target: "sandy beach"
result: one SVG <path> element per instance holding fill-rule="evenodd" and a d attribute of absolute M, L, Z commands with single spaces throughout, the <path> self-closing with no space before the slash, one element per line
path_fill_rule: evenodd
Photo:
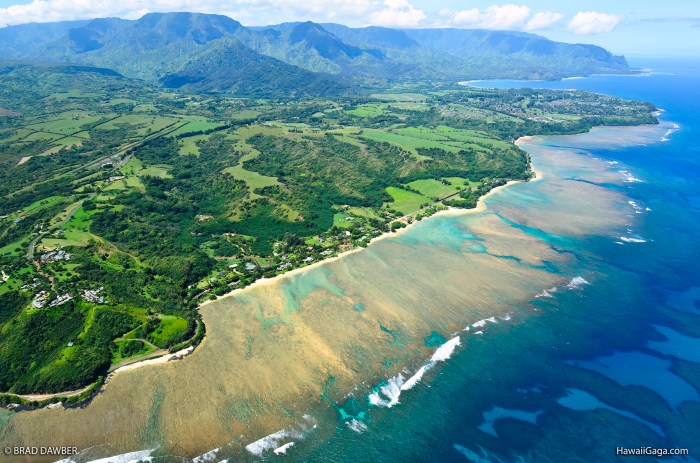
<path fill-rule="evenodd" d="M 254 290 L 255 288 L 273 285 L 284 279 L 288 279 L 316 268 L 321 267 L 365 249 L 359 246 L 306 266 L 297 268 L 271 278 L 262 278 L 245 287 L 236 289 L 223 295 L 207 300 L 199 305 L 198 310 L 208 305 L 218 301 Z M 439 211 L 422 220 L 428 220 L 435 217 L 444 216 L 458 216 L 479 213 L 486 210 L 485 200 L 500 191 L 514 184 L 523 183 L 522 181 L 510 181 L 505 184 L 492 189 L 486 194 L 480 197 L 475 208 L 467 209 L 454 208 L 452 207 Z M 112 372 L 111 376 L 145 366 L 157 365 L 180 359 L 191 354 L 194 350 L 191 346 L 178 352 L 167 354 L 157 358 L 150 359 L 124 366 Z M 387 232 L 374 238 L 369 242 L 368 246 L 385 239 L 399 236 L 421 221 L 413 221 L 404 227 L 392 232 Z M 538 171 L 531 162 L 531 168 L 535 175 L 530 181 L 536 181 L 542 179 L 542 172 Z M 525 141 L 534 138 L 530 136 L 524 136 L 515 141 L 516 146 L 519 146 L 521 141 Z M 206 340 L 206 335 L 203 340 L 195 349 L 203 344 Z"/>
<path fill-rule="evenodd" d="M 43 409 L 13 415 L 11 431 L 5 437 L 5 442 L 35 442 L 53 446 L 70 439 L 80 448 L 91 448 L 99 443 L 112 442 L 112 447 L 99 456 L 151 448 L 154 440 L 165 445 L 162 451 L 191 458 L 223 445 L 231 456 L 250 457 L 247 446 L 282 429 L 294 429 L 309 414 L 319 421 L 319 433 L 333 433 L 337 417 L 326 401 L 341 403 L 351 395 L 364 404 L 371 386 L 404 375 L 413 377 L 436 353 L 434 346 L 427 346 L 424 340 L 434 332 L 452 340 L 457 332 L 465 344 L 474 333 L 463 333 L 464 328 L 485 320 L 510 320 L 513 308 L 528 301 L 544 289 L 561 284 L 561 275 L 547 271 L 544 262 L 567 266 L 574 257 L 556 252 L 549 244 L 499 218 L 526 213 L 529 219 L 548 222 L 551 215 L 572 223 L 571 203 L 590 200 L 577 189 L 562 189 L 554 177 L 531 187 L 557 200 L 546 212 L 535 204 L 524 208 L 496 199 L 489 203 L 489 213 L 478 214 L 486 209 L 485 200 L 516 182 L 493 189 L 471 210 L 449 209 L 427 217 L 454 216 L 454 220 L 434 220 L 435 226 L 408 227 L 376 237 L 364 254 L 361 247 L 237 290 L 199 307 L 208 333 L 199 347 L 120 369 L 85 408 Z M 579 229 L 608 229 L 609 222 L 587 216 L 573 224 Z M 604 217 L 615 211 L 612 201 L 601 201 L 598 186 L 585 189 L 598 203 L 612 208 L 593 212 Z M 406 238 L 387 240 L 411 230 Z M 190 353 L 181 361 L 174 360 L 184 353 Z"/>

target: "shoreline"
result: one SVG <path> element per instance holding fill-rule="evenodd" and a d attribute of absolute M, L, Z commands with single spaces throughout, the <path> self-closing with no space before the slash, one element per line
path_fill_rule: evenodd
<path fill-rule="evenodd" d="M 486 210 L 486 199 L 514 184 L 531 182 L 541 180 L 543 175 L 530 160 L 530 167 L 534 175 L 529 181 L 517 180 L 512 180 L 503 185 L 495 187 L 478 199 L 476 207 L 469 209 L 465 209 L 450 207 L 438 211 L 422 220 L 416 220 L 397 230 L 385 232 L 378 236 L 371 239 L 366 246 L 358 246 L 306 266 L 300 267 L 270 278 L 263 277 L 245 287 L 235 289 L 214 299 L 210 299 L 197 306 L 198 311 L 210 304 L 225 298 L 232 297 L 258 287 L 269 286 L 287 278 L 291 278 L 302 273 L 325 265 L 360 251 L 381 240 L 399 236 L 424 220 L 440 216 L 448 216 L 452 217 L 480 213 Z M 199 343 L 184 348 L 176 352 L 169 352 L 157 357 L 150 358 L 122 366 L 110 372 L 94 393 L 100 394 L 107 386 L 110 379 L 120 373 L 148 366 L 160 365 L 177 360 L 181 360 L 195 353 L 198 347 L 206 341 L 206 333 Z M 46 402 L 55 399 L 66 399 L 79 394 L 69 394 L 74 391 L 67 391 L 48 394 L 41 394 Z M 515 145 L 519 147 L 521 142 L 535 138 L 529 135 L 521 137 L 514 141 Z M 40 394 L 27 394 L 23 395 L 7 394 L 9 396 L 23 397 L 40 396 Z M 94 385 L 90 384 L 77 392 L 82 393 Z M 35 408 L 43 408 L 48 404 L 43 404 Z"/>
<path fill-rule="evenodd" d="M 469 209 L 463 209 L 451 207 L 438 211 L 422 220 L 412 222 L 397 230 L 386 232 L 370 240 L 366 247 L 359 246 L 305 266 L 297 268 L 270 278 L 264 277 L 259 279 L 247 286 L 239 288 L 201 303 L 196 309 L 200 310 L 210 304 L 214 303 L 226 298 L 233 297 L 258 287 L 269 286 L 287 278 L 291 278 L 302 273 L 325 265 L 367 248 L 374 243 L 386 239 L 399 236 L 407 231 L 420 222 L 440 216 L 458 216 L 484 212 L 486 209 L 485 200 L 491 196 L 508 187 L 515 184 L 531 182 L 542 180 L 543 174 L 530 162 L 530 166 L 534 175 L 529 181 L 513 180 L 494 188 L 478 199 L 476 207 Z M 178 352 L 166 354 L 160 357 L 149 359 L 124 366 L 112 371 L 111 376 L 119 372 L 138 368 L 142 366 L 161 364 L 180 359 L 193 354 L 196 350 L 206 339 L 206 334 L 197 346 L 190 346 Z M 534 136 L 524 136 L 517 139 L 514 144 L 519 147 L 520 142 L 534 138 Z M 183 353 L 180 358 L 171 358 Z"/>
<path fill-rule="evenodd" d="M 320 267 L 367 248 L 374 243 L 386 239 L 399 236 L 407 231 L 420 222 L 440 216 L 454 216 L 467 215 L 482 212 L 486 209 L 485 200 L 491 196 L 513 184 L 526 183 L 525 181 L 517 180 L 511 180 L 505 184 L 494 188 L 478 199 L 476 207 L 469 209 L 463 209 L 451 207 L 438 211 L 422 220 L 416 220 L 397 230 L 383 233 L 380 235 L 371 239 L 366 247 L 359 246 L 355 248 L 348 250 L 306 266 L 300 267 L 270 278 L 264 278 L 259 279 L 247 286 L 242 288 L 238 288 L 225 294 L 204 302 L 198 306 L 198 310 L 207 305 L 228 297 L 232 297 L 236 295 L 259 286 L 267 286 L 285 278 L 290 278 L 311 269 Z M 534 168 L 531 162 L 531 168 L 535 176 L 528 181 L 536 181 L 542 179 L 542 172 Z M 524 136 L 515 141 L 516 146 L 521 139 L 533 138 L 530 136 Z"/>

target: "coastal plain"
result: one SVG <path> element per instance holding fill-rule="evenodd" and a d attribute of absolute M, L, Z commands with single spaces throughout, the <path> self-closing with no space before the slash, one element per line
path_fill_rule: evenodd
<path fill-rule="evenodd" d="M 605 162 L 574 152 L 550 151 L 533 139 L 523 143 L 543 179 L 512 185 L 487 198 L 481 212 L 440 215 L 417 223 L 396 236 L 376 241 L 367 248 L 290 276 L 282 276 L 206 304 L 201 310 L 208 336 L 193 354 L 181 360 L 117 373 L 87 407 L 75 409 L 43 410 L 16 414 L 3 432 L 2 442 L 56 444 L 70 440 L 96 457 L 154 448 L 154 454 L 193 457 L 217 448 L 220 456 L 255 457 L 246 446 L 286 429 L 298 430 L 272 445 L 304 439 L 304 435 L 333 433 L 337 410 L 353 396 L 367 408 L 367 397 L 390 377 L 413 375 L 441 345 L 427 341 L 435 337 L 443 343 L 460 335 L 461 348 L 468 349 L 470 336 L 479 336 L 471 325 L 492 317 L 499 323 L 516 323 L 520 317 L 536 316 L 537 309 L 529 304 L 546 288 L 564 288 L 575 277 L 566 270 L 575 267 L 576 255 L 559 252 L 556 239 L 574 239 L 581 235 L 606 235 L 624 228 L 629 221 L 629 207 L 623 194 L 593 183 L 616 175 Z M 573 203 L 598 200 L 603 205 L 578 217 L 575 230 L 558 228 L 552 217 L 576 217 L 581 208 L 568 209 Z M 537 227 L 519 222 L 520 216 L 508 217 L 516 209 L 539 216 Z M 570 187 L 581 180 L 592 182 L 583 190 Z M 569 162 L 568 177 L 556 175 Z M 617 174 L 617 183 L 624 184 L 624 178 Z M 547 202 L 546 208 L 532 198 Z"/>

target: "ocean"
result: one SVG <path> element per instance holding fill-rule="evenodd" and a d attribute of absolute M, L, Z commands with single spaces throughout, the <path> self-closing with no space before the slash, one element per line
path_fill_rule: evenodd
<path fill-rule="evenodd" d="M 427 373 L 419 384 L 400 396 L 400 403 L 390 408 L 370 407 L 368 423 L 356 432 L 340 428 L 332 438 L 316 444 L 297 459 L 290 451 L 289 460 L 327 462 L 371 461 L 394 462 L 586 462 L 657 461 L 661 451 L 686 448 L 688 456 L 664 456 L 661 461 L 700 462 L 700 266 L 700 120 L 700 65 L 680 62 L 653 62 L 651 71 L 641 76 L 598 76 L 554 82 L 475 81 L 472 85 L 501 88 L 529 87 L 584 90 L 653 102 L 661 110 L 659 127 L 635 129 L 602 128 L 583 135 L 542 137 L 525 145 L 543 174 L 577 181 L 582 186 L 595 185 L 624 196 L 628 209 L 618 212 L 626 218 L 624 226 L 601 224 L 599 232 L 576 233 L 581 215 L 590 227 L 590 212 L 603 206 L 583 191 L 582 202 L 557 199 L 552 190 L 540 192 L 537 183 L 512 187 L 487 200 L 488 208 L 564 253 L 575 255 L 575 261 L 553 270 L 573 277 L 569 285 L 540 293 L 531 303 L 515 308 L 512 322 L 487 323 L 480 336 L 469 335 L 448 361 Z M 555 158 L 572 152 L 580 161 L 557 162 Z M 642 449 L 647 455 L 624 455 L 625 449 Z"/>
<path fill-rule="evenodd" d="M 575 88 L 649 101 L 661 109 L 659 126 L 599 128 L 581 135 L 536 137 L 520 141 L 540 175 L 537 181 L 512 185 L 486 198 L 484 212 L 432 217 L 365 249 L 324 265 L 217 301 L 201 309 L 208 329 L 204 344 L 184 360 L 127 371 L 112 378 L 103 392 L 84 408 L 16 413 L 0 429 L 1 445 L 74 445 L 86 450 L 66 461 L 168 461 L 413 462 L 657 462 L 656 453 L 678 449 L 687 455 L 664 456 L 661 461 L 700 462 L 700 268 L 696 263 L 700 254 L 700 66 L 664 61 L 647 65 L 654 70 L 641 76 L 598 76 L 554 82 L 527 82 L 528 87 Z M 473 82 L 477 86 L 517 87 L 525 82 Z"/>

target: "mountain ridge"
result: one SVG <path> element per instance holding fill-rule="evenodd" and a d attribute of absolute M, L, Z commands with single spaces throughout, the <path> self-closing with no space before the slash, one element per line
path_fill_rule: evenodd
<path fill-rule="evenodd" d="M 397 29 L 374 26 L 355 28 L 333 23 L 296 22 L 260 27 L 247 27 L 229 16 L 198 13 L 179 12 L 175 13 L 149 13 L 138 19 L 98 18 L 92 20 L 12 26 L 0 29 L 0 59 L 44 60 L 110 68 L 121 74 L 153 83 L 195 89 L 199 91 L 231 93 L 242 96 L 317 96 L 346 93 L 352 85 L 373 86 L 401 82 L 436 80 L 454 82 L 461 80 L 494 78 L 553 79 L 585 74 L 630 72 L 625 58 L 594 45 L 561 43 L 531 33 L 472 29 Z"/>

